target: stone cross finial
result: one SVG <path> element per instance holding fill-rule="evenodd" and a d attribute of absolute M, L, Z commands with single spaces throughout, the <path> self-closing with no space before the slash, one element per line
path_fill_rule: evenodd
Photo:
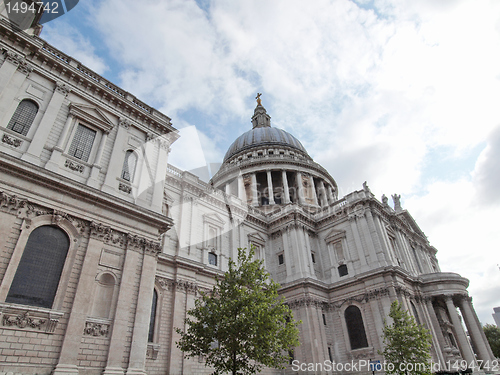
<path fill-rule="evenodd" d="M 260 97 L 262 94 L 263 93 L 257 93 L 256 99 L 257 101 L 257 105 L 261 106 L 262 105 Z"/>

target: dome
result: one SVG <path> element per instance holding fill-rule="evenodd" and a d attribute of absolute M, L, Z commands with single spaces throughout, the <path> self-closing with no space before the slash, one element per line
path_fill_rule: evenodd
<path fill-rule="evenodd" d="M 224 157 L 224 162 L 240 152 L 257 146 L 274 146 L 274 145 L 290 147 L 300 151 L 307 155 L 307 152 L 299 140 L 284 130 L 271 127 L 257 127 L 250 130 L 238 137 L 229 148 Z"/>

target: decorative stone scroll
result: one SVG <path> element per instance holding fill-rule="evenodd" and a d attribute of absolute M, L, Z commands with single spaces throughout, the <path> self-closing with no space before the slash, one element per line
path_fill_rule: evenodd
<path fill-rule="evenodd" d="M 53 312 L 48 312 L 25 310 L 20 310 L 16 308 L 13 308 L 2 305 L 2 309 L 1 318 L 1 325 L 5 328 L 25 330 L 29 331 L 46 333 L 50 334 L 54 333 L 60 318 L 62 317 L 63 313 Z"/>
<path fill-rule="evenodd" d="M 132 191 L 132 187 L 123 183 L 119 183 L 119 187 L 118 187 L 120 191 L 122 191 L 128 194 L 130 194 Z"/>
<path fill-rule="evenodd" d="M 17 138 L 9 136 L 10 135 L 4 134 L 2 138 L 2 142 L 14 147 L 15 148 L 20 147 L 23 142 L 23 141 Z"/>
<path fill-rule="evenodd" d="M 65 167 L 70 169 L 71 170 L 81 173 L 83 173 L 85 169 L 85 166 L 81 164 L 75 162 L 68 159 L 65 162 Z"/>
<path fill-rule="evenodd" d="M 97 336 L 102 336 L 107 337 L 109 333 L 110 325 L 109 323 L 100 322 L 88 321 L 87 321 L 85 325 L 84 331 L 84 335 Z"/>

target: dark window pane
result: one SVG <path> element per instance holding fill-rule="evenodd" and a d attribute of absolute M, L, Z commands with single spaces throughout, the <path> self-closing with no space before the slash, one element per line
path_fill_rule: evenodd
<path fill-rule="evenodd" d="M 209 259 L 209 264 L 212 265 L 216 266 L 217 264 L 217 255 L 213 253 L 209 253 L 208 255 Z"/>
<path fill-rule="evenodd" d="M 70 155 L 82 160 L 83 161 L 88 161 L 94 140 L 96 135 L 96 131 L 79 124 L 76 131 L 68 153 Z"/>
<path fill-rule="evenodd" d="M 133 179 L 135 171 L 137 161 L 137 157 L 132 150 L 128 150 L 126 153 L 124 162 L 122 170 L 122 178 L 125 180 L 130 181 Z"/>
<path fill-rule="evenodd" d="M 18 106 L 7 127 L 7 128 L 25 136 L 26 136 L 35 118 L 38 111 L 38 107 L 36 103 L 35 103 L 30 100 L 23 100 Z"/>
<path fill-rule="evenodd" d="M 347 265 L 340 265 L 338 268 L 339 275 L 340 277 L 348 275 L 348 270 Z"/>
<path fill-rule="evenodd" d="M 50 308 L 52 306 L 69 247 L 69 239 L 66 233 L 62 230 L 56 227 L 48 226 L 43 226 L 34 230 L 29 237 L 11 286 L 7 297 L 6 302 L 16 303 Z"/>
<path fill-rule="evenodd" d="M 153 292 L 153 297 L 151 313 L 148 337 L 148 342 L 153 342 L 154 336 L 154 331 L 156 314 L 158 295 L 155 289 Z"/>
<path fill-rule="evenodd" d="M 358 307 L 354 306 L 349 306 L 345 311 L 345 319 L 348 332 L 349 339 L 351 344 L 351 349 L 353 350 L 365 347 L 368 347 L 367 339 L 364 327 L 361 313 Z"/>

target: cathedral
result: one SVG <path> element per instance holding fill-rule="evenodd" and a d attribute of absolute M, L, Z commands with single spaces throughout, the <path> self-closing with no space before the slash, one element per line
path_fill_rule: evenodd
<path fill-rule="evenodd" d="M 21 26 L 8 19 L 3 1 L 0 5 L 0 263 L 0 374 L 111 375 L 210 374 L 203 357 L 186 360 L 176 345 L 188 311 L 202 291 L 210 290 L 240 248 L 256 247 L 255 255 L 275 280 L 300 326 L 300 344 L 286 370 L 265 369 L 265 374 L 302 373 L 304 368 L 294 364 L 351 363 L 355 361 L 384 361 L 378 351 L 383 349 L 382 331 L 392 302 L 398 300 L 412 316 L 432 333 L 431 361 L 443 364 L 463 361 L 470 368 L 494 359 L 467 291 L 468 280 L 458 274 L 441 271 L 433 246 L 395 194 L 391 206 L 387 197 L 375 198 L 367 184 L 341 198 L 336 180 L 313 160 L 299 140 L 287 132 L 273 127 L 259 96 L 249 125 L 241 124 L 242 134 L 230 145 L 219 170 L 207 184 L 193 174 L 168 164 L 169 149 L 179 136 L 171 119 L 41 39 L 36 18 Z M 350 372 L 371 374 L 369 367 Z M 316 368 L 312 373 L 328 373 Z"/>

